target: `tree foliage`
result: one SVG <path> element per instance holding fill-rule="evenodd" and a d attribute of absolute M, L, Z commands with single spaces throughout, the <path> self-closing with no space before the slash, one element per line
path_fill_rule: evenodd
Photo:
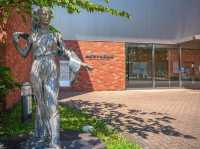
<path fill-rule="evenodd" d="M 110 0 L 99 0 L 99 3 L 95 2 L 91 0 L 0 0 L 0 34 L 3 35 L 3 32 L 6 30 L 5 25 L 7 22 L 7 20 L 11 14 L 14 8 L 18 14 L 22 17 L 25 22 L 26 20 L 27 13 L 28 15 L 32 15 L 32 7 L 33 5 L 42 7 L 43 6 L 49 7 L 52 8 L 55 6 L 59 6 L 63 8 L 65 8 L 68 13 L 79 13 L 83 10 L 85 10 L 90 13 L 96 12 L 103 13 L 107 13 L 112 15 L 125 17 L 130 18 L 130 17 L 129 13 L 125 12 L 125 11 L 109 7 L 108 3 L 109 5 Z M 1 40 L 6 38 L 6 36 L 5 36 L 0 39 L 0 44 L 1 44 L 3 40 Z"/>
<path fill-rule="evenodd" d="M 85 10 L 91 13 L 93 12 L 108 13 L 112 15 L 125 17 L 130 18 L 130 15 L 126 12 L 122 10 L 119 10 L 114 8 L 110 8 L 108 5 L 108 4 L 110 0 L 100 0 L 105 2 L 103 4 L 101 1 L 101 4 L 99 3 L 92 2 L 92 0 L 0 0 L 0 13 L 2 17 L 1 17 L 1 21 L 5 21 L 3 19 L 8 18 L 14 8 L 15 8 L 17 12 L 22 14 L 23 13 L 27 14 L 31 14 L 33 5 L 40 6 L 40 7 L 44 6 L 53 8 L 55 6 L 60 6 L 66 9 L 68 13 L 79 13 L 82 11 L 80 10 Z"/>
<path fill-rule="evenodd" d="M 8 93 L 8 91 L 13 89 L 18 86 L 20 85 L 15 81 L 11 75 L 11 71 L 10 68 L 4 66 L 0 66 L 0 99 Z"/>

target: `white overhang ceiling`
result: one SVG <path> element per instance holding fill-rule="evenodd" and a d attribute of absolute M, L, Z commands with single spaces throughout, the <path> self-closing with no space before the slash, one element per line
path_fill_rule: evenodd
<path fill-rule="evenodd" d="M 111 16 L 107 14 L 97 14 L 99 13 L 90 14 L 86 12 L 83 12 L 79 15 L 67 14 L 64 9 L 58 8 L 54 8 L 54 18 L 52 24 L 61 31 L 65 40 L 87 40 L 102 41 L 106 40 L 111 41 L 136 42 L 145 43 L 157 43 L 172 44 L 185 42 L 196 39 L 196 40 L 200 38 L 200 0 L 111 0 L 110 6 L 128 11 L 132 16 L 132 20 L 127 20 L 129 19 L 119 17 Z"/>

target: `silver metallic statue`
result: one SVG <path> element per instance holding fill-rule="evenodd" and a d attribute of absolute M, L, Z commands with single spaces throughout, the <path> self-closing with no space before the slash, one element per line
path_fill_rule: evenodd
<path fill-rule="evenodd" d="M 82 62 L 71 49 L 66 49 L 60 33 L 54 33 L 49 31 L 49 27 L 50 21 L 52 17 L 52 11 L 48 8 L 44 7 L 38 9 L 35 13 L 33 21 L 33 26 L 32 33 L 15 32 L 13 35 L 13 41 L 16 48 L 23 57 L 26 57 L 31 50 L 33 54 L 33 62 L 31 72 L 31 81 L 33 89 L 33 93 L 36 98 L 37 103 L 35 123 L 35 138 L 41 142 L 48 142 L 48 148 L 56 149 L 60 148 L 59 129 L 59 115 L 57 106 L 58 106 L 57 100 L 59 89 L 59 69 L 58 64 L 56 60 L 56 56 L 62 56 L 66 58 L 69 62 L 70 71 L 74 74 L 79 71 L 80 67 L 83 66 L 86 68 L 90 69 L 90 66 Z M 21 37 L 27 41 L 27 45 L 25 48 L 21 48 L 18 42 Z M 41 148 L 36 146 L 35 148 Z"/>

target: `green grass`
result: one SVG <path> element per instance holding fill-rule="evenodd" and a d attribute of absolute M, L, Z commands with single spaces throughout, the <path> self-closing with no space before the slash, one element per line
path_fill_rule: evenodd
<path fill-rule="evenodd" d="M 0 137 L 1 139 L 5 139 L 9 137 L 13 137 L 22 134 L 27 133 L 33 130 L 34 126 L 33 127 L 34 123 L 33 121 L 34 117 L 31 121 L 32 122 L 22 123 L 21 122 L 21 103 L 18 103 L 18 104 L 14 106 L 12 110 L 7 112 L 1 112 L 0 115 Z"/>
<path fill-rule="evenodd" d="M 81 128 L 86 125 L 92 125 L 94 128 L 93 135 L 96 136 L 105 143 L 108 149 L 141 149 L 138 144 L 134 144 L 130 142 L 122 136 L 116 131 L 112 129 L 107 127 L 105 123 L 101 120 L 94 117 L 83 112 L 67 106 L 62 105 L 59 109 L 61 120 L 61 128 L 65 130 L 75 130 L 81 131 Z M 32 120 L 31 122 L 25 123 L 21 123 L 21 115 L 20 117 L 21 110 L 20 106 L 22 105 L 18 104 L 11 110 L 13 111 L 6 113 L 1 113 L 0 116 L 0 138 L 1 138 L 5 139 L 9 137 L 13 137 L 22 134 L 27 133 L 33 130 L 34 126 L 34 121 Z"/>

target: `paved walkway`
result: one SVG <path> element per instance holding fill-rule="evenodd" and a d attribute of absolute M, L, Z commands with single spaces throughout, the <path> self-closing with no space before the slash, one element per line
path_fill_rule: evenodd
<path fill-rule="evenodd" d="M 91 113 L 100 117 L 106 120 L 109 124 L 122 131 L 127 138 L 131 140 L 135 140 L 145 149 L 200 149 L 200 90 L 172 89 L 168 90 L 167 89 L 163 90 L 130 90 L 124 91 L 102 92 L 95 92 L 75 94 L 60 94 L 63 96 L 61 101 L 66 103 L 75 105 L 79 108 L 88 108 Z"/>

